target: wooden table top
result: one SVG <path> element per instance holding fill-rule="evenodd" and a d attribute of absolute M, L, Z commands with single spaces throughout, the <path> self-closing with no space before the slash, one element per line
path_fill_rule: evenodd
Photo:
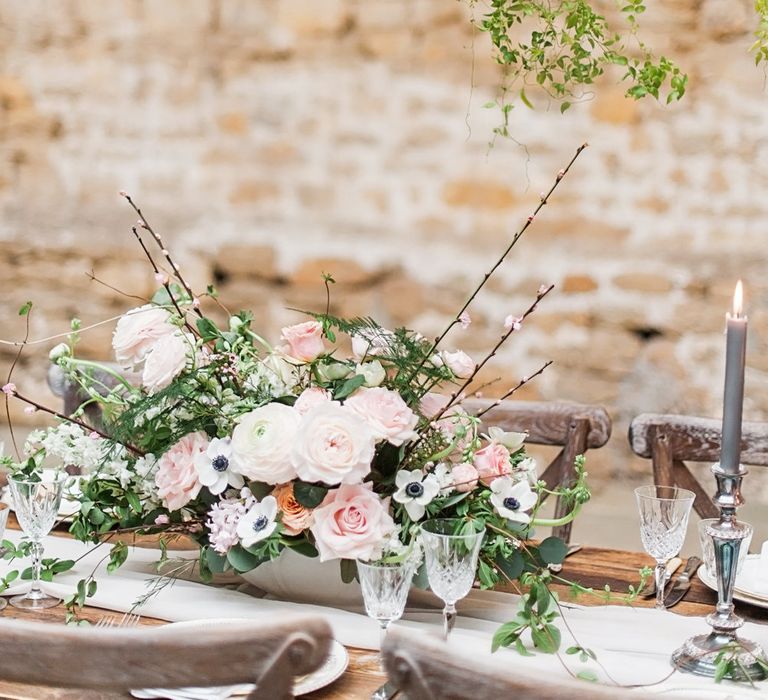
<path fill-rule="evenodd" d="M 642 553 L 586 547 L 566 560 L 561 576 L 601 591 L 607 582 L 615 593 L 626 592 L 628 584 L 638 584 L 639 569 L 652 563 L 648 556 Z M 343 676 L 325 689 L 303 696 L 309 700 L 358 700 L 367 697 L 386 680 L 380 670 L 377 653 L 367 650 L 349 648 L 350 664 Z M 0 697 L 15 700 L 114 700 L 130 697 L 124 694 L 112 694 L 48 688 L 0 682 Z M 703 617 L 712 610 L 717 598 L 715 594 L 694 577 L 689 594 L 669 613 Z M 9 607 L 2 612 L 3 616 L 63 623 L 65 612 L 63 606 L 34 613 Z M 737 602 L 737 612 L 746 619 L 763 624 L 768 621 L 768 610 Z M 575 599 L 569 596 L 567 587 L 556 586 L 562 600 L 569 600 L 585 605 L 601 605 L 604 601 L 598 596 L 583 595 Z M 82 616 L 94 622 L 105 614 L 104 610 L 86 607 Z M 142 617 L 142 625 L 164 624 L 160 620 Z M 641 607 L 653 607 L 653 601 L 638 600 L 634 605 Z"/>

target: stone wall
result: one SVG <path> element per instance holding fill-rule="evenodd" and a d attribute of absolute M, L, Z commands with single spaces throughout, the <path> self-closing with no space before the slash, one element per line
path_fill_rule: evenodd
<path fill-rule="evenodd" d="M 439 331 L 525 219 L 581 142 L 591 145 L 472 309 L 473 325 L 450 340 L 477 356 L 497 337 L 506 315 L 524 310 L 542 282 L 557 287 L 498 359 L 486 378 L 502 377 L 488 392 L 498 392 L 551 357 L 557 363 L 523 393 L 525 399 L 564 399 L 605 404 L 617 422 L 613 444 L 591 471 L 599 477 L 648 467 L 627 461 L 624 435 L 630 416 L 643 411 L 676 411 L 718 416 L 724 359 L 723 319 L 737 277 L 744 278 L 751 326 L 747 381 L 746 418 L 768 418 L 768 197 L 768 127 L 764 75 L 748 53 L 754 21 L 748 0 L 651 0 L 642 24 L 647 42 L 676 59 L 691 75 L 690 91 L 680 105 L 626 101 L 613 75 L 564 115 L 539 98 L 535 112 L 519 105 L 511 115 L 512 140 L 488 144 L 500 115 L 485 108 L 499 77 L 485 37 L 470 30 L 468 4 L 449 0 L 197 0 L 0 0 L 0 338 L 17 340 L 24 332 L 16 310 L 27 298 L 35 301 L 30 337 L 41 338 L 66 330 L 71 315 L 88 325 L 140 303 L 90 279 L 90 274 L 129 295 L 149 295 L 154 281 L 129 231 L 135 218 L 117 193 L 128 189 L 172 247 L 190 281 L 199 289 L 214 278 L 228 307 L 253 307 L 263 333 L 275 338 L 281 326 L 301 318 L 289 309 L 323 306 L 322 270 L 335 275 L 333 310 L 345 314 L 371 314 L 387 325 L 406 324 L 430 335 Z M 15 376 L 25 392 L 44 397 L 45 354 L 53 340 L 26 352 Z M 83 333 L 82 352 L 106 358 L 111 324 Z M 10 347 L 0 348 L 3 373 L 14 353 Z M 14 410 L 21 423 L 41 422 Z"/>

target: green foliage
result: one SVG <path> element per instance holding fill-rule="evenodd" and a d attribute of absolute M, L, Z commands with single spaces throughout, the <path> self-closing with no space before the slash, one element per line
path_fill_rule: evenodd
<path fill-rule="evenodd" d="M 293 487 L 294 497 L 298 503 L 307 508 L 315 508 L 321 503 L 328 491 L 328 487 L 321 485 L 308 483 L 301 481 L 295 481 Z"/>
<path fill-rule="evenodd" d="M 716 656 L 714 661 L 715 667 L 714 681 L 719 684 L 723 679 L 728 679 L 739 682 L 748 682 L 754 686 L 747 669 L 745 667 L 740 658 L 745 655 L 751 655 L 757 665 L 764 673 L 768 674 L 768 659 L 764 656 L 755 656 L 746 648 L 737 641 L 725 646 Z"/>
<path fill-rule="evenodd" d="M 768 61 L 768 0 L 755 0 L 754 4 L 755 10 L 759 18 L 758 26 L 755 32 L 756 39 L 750 50 L 755 54 L 755 64 L 758 65 L 762 62 Z"/>
<path fill-rule="evenodd" d="M 646 11 L 644 0 L 628 0 L 621 8 L 626 24 L 624 35 L 614 30 L 603 15 L 596 11 L 591 0 L 563 0 L 555 4 L 545 0 L 490 0 L 490 9 L 476 25 L 490 37 L 498 63 L 503 66 L 505 75 L 501 98 L 490 106 L 501 108 L 503 124 L 494 131 L 508 137 L 508 122 L 512 104 L 505 99 L 508 92 L 519 87 L 517 94 L 521 102 L 529 108 L 534 108 L 526 89 L 535 86 L 560 103 L 561 113 L 570 108 L 573 98 L 577 99 L 612 65 L 624 67 L 623 79 L 630 83 L 625 95 L 637 100 L 647 95 L 670 102 L 681 99 L 685 92 L 687 77 L 672 61 L 663 56 L 655 58 L 649 48 L 638 38 L 638 16 Z M 635 40 L 636 46 L 630 48 L 629 39 Z"/>

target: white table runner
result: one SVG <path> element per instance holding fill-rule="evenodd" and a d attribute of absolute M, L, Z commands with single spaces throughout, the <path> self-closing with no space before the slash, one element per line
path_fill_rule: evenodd
<path fill-rule="evenodd" d="M 615 680 L 623 684 L 645 684 L 658 682 L 670 673 L 670 654 L 689 636 L 706 632 L 710 629 L 703 620 L 650 609 L 619 606 L 583 607 L 569 605 L 565 615 L 580 644 L 595 651 L 601 664 Z M 142 614 L 170 621 L 218 618 L 257 618 L 265 612 L 304 612 L 322 615 L 331 624 L 336 638 L 345 645 L 371 649 L 378 648 L 378 625 L 361 613 L 314 605 L 292 603 L 258 598 L 239 591 L 181 580 L 161 591 L 141 609 Z M 106 573 L 106 562 L 99 563 L 108 551 L 106 545 L 89 551 L 89 546 L 68 538 L 46 537 L 45 556 L 72 559 L 84 556 L 71 571 L 58 575 L 53 583 L 43 583 L 43 588 L 51 594 L 66 596 L 74 592 L 77 582 L 97 567 L 98 592 L 87 604 L 115 611 L 127 611 L 135 600 L 147 591 L 147 582 L 158 578 L 152 566 L 160 554 L 155 550 L 132 548 L 125 564 L 113 575 Z M 488 591 L 473 591 L 460 607 L 458 620 L 452 638 L 454 645 L 482 656 L 488 652 L 492 635 L 500 623 L 512 618 L 517 604 L 516 596 Z M 670 679 L 644 691 L 657 692 L 663 697 L 734 700 L 766 697 L 768 683 L 760 683 L 756 689 L 727 682 L 716 686 L 712 680 L 675 672 Z M 502 650 L 490 658 L 550 677 L 567 675 L 559 660 L 551 655 L 539 654 L 524 658 L 509 650 Z M 441 613 L 431 609 L 409 609 L 401 625 L 438 632 L 441 624 Z M 748 622 L 742 630 L 744 635 L 768 649 L 768 626 Z M 607 682 L 605 675 L 594 663 L 582 664 L 573 656 L 563 656 L 564 661 L 573 672 L 589 668 Z M 0 576 L 13 568 L 23 568 L 27 563 L 0 561 Z M 21 581 L 4 594 L 23 592 L 30 584 Z M 564 648 L 573 644 L 567 631 L 561 623 Z M 6 537 L 17 543 L 20 533 L 6 530 Z"/>

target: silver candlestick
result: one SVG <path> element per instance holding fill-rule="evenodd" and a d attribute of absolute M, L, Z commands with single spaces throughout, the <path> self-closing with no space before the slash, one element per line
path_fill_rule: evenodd
<path fill-rule="evenodd" d="M 672 663 L 678 669 L 699 675 L 715 677 L 717 656 L 724 652 L 737 662 L 733 664 L 735 680 L 762 680 L 768 677 L 763 666 L 756 659 L 766 659 L 762 648 L 755 643 L 738 637 L 735 631 L 743 625 L 743 619 L 734 613 L 733 594 L 740 549 L 750 529 L 736 519 L 736 509 L 744 503 L 741 494 L 741 482 L 747 471 L 742 464 L 736 473 L 725 472 L 718 463 L 711 467 L 717 483 L 717 493 L 712 502 L 720 509 L 720 520 L 707 528 L 705 533 L 713 539 L 718 593 L 718 600 L 715 611 L 707 616 L 706 620 L 712 628 L 712 632 L 690 638 L 672 654 Z"/>

